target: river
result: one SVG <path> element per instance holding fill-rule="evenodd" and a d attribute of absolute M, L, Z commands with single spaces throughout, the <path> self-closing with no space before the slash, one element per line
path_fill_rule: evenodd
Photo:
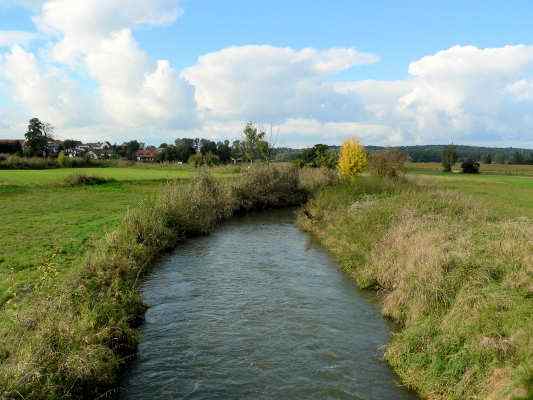
<path fill-rule="evenodd" d="M 126 370 L 120 384 L 120 398 L 124 400 L 147 399 L 322 399 L 406 400 L 418 398 L 397 384 L 397 380 L 382 359 L 382 349 L 390 334 L 390 327 L 381 317 L 378 306 L 341 272 L 330 256 L 294 225 L 293 210 L 275 211 L 236 218 L 226 223 L 209 236 L 190 240 L 164 259 L 145 280 L 142 290 L 144 300 L 150 307 L 147 312 L 137 357 Z"/>

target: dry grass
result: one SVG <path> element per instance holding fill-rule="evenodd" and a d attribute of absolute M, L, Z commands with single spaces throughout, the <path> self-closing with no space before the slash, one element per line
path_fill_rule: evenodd
<path fill-rule="evenodd" d="M 532 383 L 533 361 L 532 339 L 533 325 L 533 222 L 526 218 L 507 219 L 496 217 L 487 204 L 454 191 L 444 191 L 434 187 L 400 183 L 392 191 L 389 183 L 370 178 L 361 179 L 326 191 L 310 202 L 300 216 L 300 224 L 319 238 L 339 260 L 346 271 L 354 277 L 362 287 L 377 289 L 383 303 L 383 314 L 400 324 L 400 330 L 395 334 L 386 351 L 386 358 L 406 384 L 430 399 L 447 399 L 524 398 Z"/>

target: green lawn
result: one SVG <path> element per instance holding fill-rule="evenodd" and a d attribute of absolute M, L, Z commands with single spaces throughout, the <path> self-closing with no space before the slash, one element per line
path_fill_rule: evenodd
<path fill-rule="evenodd" d="M 491 211 L 503 216 L 511 216 L 518 217 L 522 216 L 533 217 L 533 176 L 498 175 L 488 174 L 471 175 L 461 174 L 447 174 L 440 172 L 432 172 L 426 175 L 420 172 L 415 175 L 425 180 L 429 180 L 431 184 L 461 192 L 470 195 L 475 199 L 483 202 L 490 207 Z M 473 207 L 479 206 L 474 203 Z"/>
<path fill-rule="evenodd" d="M 194 174 L 194 170 L 188 167 L 183 167 L 183 169 L 160 169 L 138 168 L 84 168 L 76 169 L 72 168 L 37 170 L 0 170 L 0 188 L 3 186 L 36 186 L 59 185 L 69 176 L 76 174 L 80 174 L 114 179 L 118 181 L 161 181 L 179 178 L 189 178 Z"/>
<path fill-rule="evenodd" d="M 0 219 L 2 223 L 0 246 L 0 306 L 7 300 L 17 294 L 30 293 L 42 274 L 43 268 L 52 268 L 60 274 L 82 265 L 82 260 L 93 242 L 116 226 L 128 208 L 136 205 L 143 199 L 157 192 L 164 183 L 171 179 L 190 179 L 195 175 L 195 170 L 185 165 L 183 168 L 98 168 L 0 171 Z M 80 174 L 110 178 L 115 180 L 102 185 L 69 187 L 64 185 L 64 179 L 74 174 Z M 218 176 L 233 176 L 227 171 L 219 169 L 213 172 Z"/>

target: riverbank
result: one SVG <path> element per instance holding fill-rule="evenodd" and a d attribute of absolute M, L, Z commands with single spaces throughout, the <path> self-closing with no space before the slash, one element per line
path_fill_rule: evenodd
<path fill-rule="evenodd" d="M 304 207 L 299 216 L 299 225 L 314 235 L 338 260 L 343 268 L 361 287 L 377 290 L 382 300 L 384 314 L 399 324 L 400 328 L 387 347 L 385 358 L 407 385 L 428 399 L 530 399 L 533 365 L 531 333 L 533 329 L 532 277 L 533 267 L 533 223 L 522 207 L 511 213 L 512 203 L 504 210 L 496 210 L 489 200 L 472 192 L 468 195 L 431 180 L 388 181 L 369 177 L 362 177 L 323 190 Z M 491 190 L 510 191 L 509 185 L 495 186 Z"/>
<path fill-rule="evenodd" d="M 82 268 L 77 268 L 58 278 L 58 271 L 51 265 L 43 265 L 40 271 L 40 280 L 34 284 L 31 295 L 14 297 L 2 311 L 0 330 L 0 384 L 2 398 L 52 399 L 70 397 L 96 398 L 115 384 L 118 371 L 135 349 L 138 334 L 135 328 L 144 312 L 144 308 L 137 290 L 141 277 L 159 256 L 188 237 L 207 234 L 219 223 L 233 214 L 263 208 L 292 206 L 303 202 L 314 185 L 326 183 L 329 178 L 316 173 L 308 173 L 306 180 L 293 168 L 265 167 L 254 169 L 231 181 L 217 180 L 202 174 L 189 183 L 175 182 L 165 187 L 158 197 L 143 201 L 141 206 L 129 210 L 121 223 L 90 251 Z"/>

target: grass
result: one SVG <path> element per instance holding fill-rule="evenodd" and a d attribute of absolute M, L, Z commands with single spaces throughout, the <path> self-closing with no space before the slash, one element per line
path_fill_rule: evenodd
<path fill-rule="evenodd" d="M 406 181 L 389 181 L 378 178 L 362 177 L 324 190 L 303 209 L 299 217 L 299 224 L 318 238 L 339 261 L 342 267 L 361 287 L 377 290 L 382 301 L 384 315 L 399 323 L 399 329 L 387 347 L 386 358 L 405 383 L 428 399 L 531 399 L 533 379 L 533 241 L 532 179 L 509 176 L 470 176 L 456 175 L 426 177 L 418 175 Z"/>
<path fill-rule="evenodd" d="M 533 176 L 533 165 L 523 165 L 501 164 L 485 164 L 481 163 L 480 170 L 482 174 L 509 175 L 529 176 Z M 434 174 L 439 174 L 442 170 L 442 165 L 439 163 L 429 162 L 427 163 L 407 163 L 407 168 L 411 173 Z M 454 168 L 454 173 L 460 172 L 460 163 L 457 163 Z"/>
<path fill-rule="evenodd" d="M 145 183 L 114 182 L 93 186 L 60 187 L 34 190 L 35 201 L 42 203 L 46 220 L 36 220 L 25 214 L 26 236 L 12 241 L 14 248 L 7 260 L 25 262 L 20 246 L 26 246 L 28 256 L 35 255 L 51 244 L 50 257 L 42 259 L 38 257 L 17 272 L 8 271 L 10 286 L 17 288 L 4 303 L 0 317 L 0 398 L 56 399 L 61 398 L 93 398 L 111 393 L 104 391 L 114 386 L 120 368 L 135 349 L 138 337 L 135 328 L 144 310 L 138 291 L 139 279 L 160 255 L 188 237 L 209 233 L 219 222 L 235 213 L 270 207 L 281 207 L 301 204 L 316 186 L 331 183 L 330 178 L 320 178 L 321 171 L 306 172 L 308 181 L 304 183 L 296 171 L 290 168 L 258 167 L 247 171 L 234 181 L 202 175 L 188 182 L 172 181 L 159 190 L 157 196 L 146 196 L 150 191 L 155 192 L 155 184 L 147 191 Z M 119 200 L 132 205 L 131 190 L 139 189 L 138 199 L 144 199 L 135 207 L 119 210 Z M 42 235 L 36 242 L 23 245 L 19 241 L 32 237 L 32 227 Z M 108 206 L 107 212 L 92 204 L 88 208 L 83 205 L 100 197 L 102 206 Z M 23 202 L 22 197 L 9 203 L 10 210 L 6 215 L 16 214 L 16 205 Z M 8 221 L 15 233 L 25 231 L 15 220 Z M 31 203 L 27 202 L 24 214 L 33 213 L 37 219 L 40 213 L 29 208 Z M 87 222 L 79 224 L 82 213 L 79 207 L 87 211 Z M 53 204 L 42 202 L 45 192 L 53 198 Z M 87 239 L 97 232 L 99 237 L 106 231 L 104 237 L 97 241 Z M 112 199 L 106 192 L 117 193 L 129 191 Z M 68 227 L 69 216 L 78 222 Z M 71 243 L 71 233 L 80 237 Z M 20 192 L 27 189 L 19 186 Z"/>

